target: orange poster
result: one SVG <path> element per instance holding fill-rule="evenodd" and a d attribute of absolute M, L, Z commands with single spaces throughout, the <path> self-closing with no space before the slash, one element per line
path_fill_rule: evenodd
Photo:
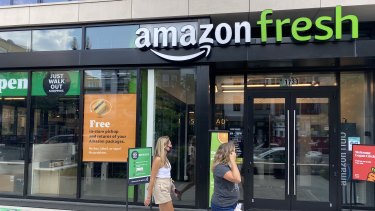
<path fill-rule="evenodd" d="M 106 162 L 126 162 L 128 155 L 128 148 L 135 148 L 136 120 L 136 94 L 86 94 L 84 98 L 84 125 L 83 148 L 83 161 Z"/>

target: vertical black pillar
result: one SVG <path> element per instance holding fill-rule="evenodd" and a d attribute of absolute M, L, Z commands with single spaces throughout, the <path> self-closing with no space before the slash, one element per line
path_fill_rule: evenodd
<path fill-rule="evenodd" d="M 196 109 L 195 113 L 196 121 L 195 119 L 196 129 L 196 167 L 195 172 L 196 184 L 195 193 L 196 203 L 197 207 L 203 209 L 207 208 L 209 196 L 209 152 L 210 154 L 209 145 L 209 133 L 208 133 L 210 122 L 210 108 L 210 99 L 209 84 L 210 80 L 209 75 L 209 66 L 198 66 L 197 69 L 196 92 Z"/>

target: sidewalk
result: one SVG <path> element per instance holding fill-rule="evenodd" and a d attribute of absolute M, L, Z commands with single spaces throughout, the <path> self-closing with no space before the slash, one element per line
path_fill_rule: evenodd
<path fill-rule="evenodd" d="M 89 210 L 94 211 L 103 210 L 103 208 L 104 207 L 92 207 L 88 209 L 83 206 L 80 208 L 72 210 L 58 209 L 51 209 L 35 207 L 31 207 L 11 206 L 6 206 L 0 205 L 0 211 L 84 211 Z M 128 211 L 150 211 L 151 209 L 149 208 L 145 208 L 132 206 L 128 206 Z M 126 211 L 126 207 L 124 206 L 116 208 L 104 208 L 106 211 L 109 210 L 119 210 Z M 157 207 L 154 207 L 153 206 L 152 211 L 154 211 L 158 210 Z M 176 210 L 180 210 L 180 211 L 184 210 L 188 210 L 186 209 L 174 209 Z"/>
<path fill-rule="evenodd" d="M 58 201 L 42 200 L 26 199 L 4 198 L 0 198 L 0 211 L 126 211 L 126 205 L 112 204 L 90 203 L 76 202 Z M 129 205 L 128 207 L 128 211 L 151 211 L 151 210 L 150 207 L 139 206 Z M 195 209 L 179 208 L 175 208 L 176 211 L 205 211 L 207 210 Z M 158 207 L 153 206 L 152 211 L 157 211 Z"/>
<path fill-rule="evenodd" d="M 4 206 L 0 205 L 0 211 L 56 211 L 56 209 L 48 209 L 40 208 L 24 207 L 20 207 L 8 206 Z M 70 211 L 68 210 L 58 210 L 61 211 Z"/>

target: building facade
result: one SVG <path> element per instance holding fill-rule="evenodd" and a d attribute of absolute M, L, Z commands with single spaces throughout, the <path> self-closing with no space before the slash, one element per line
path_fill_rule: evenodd
<path fill-rule="evenodd" d="M 305 210 L 340 210 L 344 209 L 375 210 L 375 191 L 372 164 L 375 126 L 374 121 L 374 97 L 375 1 L 311 0 L 307 1 L 213 0 L 87 0 L 74 1 L 53 0 L 10 0 L 1 2 L 0 13 L 0 197 L 27 200 L 41 200 L 124 205 L 128 198 L 129 204 L 142 206 L 147 185 L 127 186 L 127 149 L 137 147 L 153 147 L 158 136 L 169 135 L 174 148 L 168 156 L 172 164 L 172 176 L 183 195 L 172 198 L 176 208 L 209 209 L 210 193 L 210 130 L 228 131 L 230 140 L 235 143 L 238 157 L 237 162 L 241 170 L 240 199 L 246 209 Z"/>

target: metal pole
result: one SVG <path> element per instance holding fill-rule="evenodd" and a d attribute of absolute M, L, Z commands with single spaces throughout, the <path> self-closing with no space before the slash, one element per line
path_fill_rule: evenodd
<path fill-rule="evenodd" d="M 126 211 L 128 211 L 128 194 L 129 180 L 129 155 L 127 159 L 127 165 L 126 163 L 127 167 L 127 172 L 128 176 L 126 184 Z"/>
<path fill-rule="evenodd" d="M 126 184 L 126 211 L 128 211 L 128 186 L 129 186 L 127 181 Z"/>

